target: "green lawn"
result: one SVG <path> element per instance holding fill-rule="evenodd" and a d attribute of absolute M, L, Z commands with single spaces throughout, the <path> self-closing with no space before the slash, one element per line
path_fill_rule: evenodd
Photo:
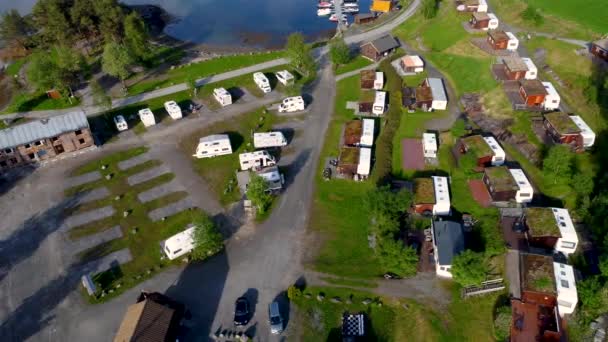
<path fill-rule="evenodd" d="M 27 57 L 23 57 L 16 60 L 8 66 L 5 70 L 6 75 L 13 77 L 18 74 L 21 69 L 26 62 L 27 61 Z"/>
<path fill-rule="evenodd" d="M 483 58 L 462 56 L 445 53 L 431 53 L 428 57 L 435 66 L 444 73 L 454 87 L 456 92 L 456 96 L 459 97 L 464 93 L 471 92 L 478 92 L 483 93 L 491 90 L 499 86 L 491 74 L 490 67 L 494 60 L 489 57 Z M 452 101 L 458 100 L 456 99 L 449 99 Z"/>
<path fill-rule="evenodd" d="M 337 75 L 343 74 L 352 71 L 357 70 L 372 64 L 373 63 L 369 60 L 359 55 L 358 55 L 352 59 L 348 64 L 340 65 L 336 68 L 335 73 Z"/>
<path fill-rule="evenodd" d="M 128 91 L 129 96 L 158 89 L 185 82 L 190 78 L 195 78 L 197 79 L 230 71 L 272 60 L 283 57 L 284 51 L 273 51 L 267 52 L 251 54 L 244 54 L 220 57 L 215 58 L 202 62 L 179 66 L 166 72 L 166 74 L 161 76 L 156 79 L 147 80 L 143 80 L 129 86 Z"/>
<path fill-rule="evenodd" d="M 185 228 L 192 220 L 194 216 L 202 212 L 197 209 L 181 212 L 167 218 L 163 221 L 153 222 L 147 217 L 147 212 L 184 198 L 188 194 L 182 191 L 172 193 L 147 203 L 140 203 L 137 194 L 169 181 L 175 176 L 169 173 L 130 187 L 125 179 L 129 176 L 161 164 L 160 161 L 152 160 L 123 171 L 117 167 L 118 162 L 138 155 L 147 151 L 146 148 L 139 147 L 134 149 L 119 152 L 81 166 L 73 171 L 71 175 L 78 175 L 96 170 L 100 171 L 104 177 L 100 180 L 66 190 L 66 195 L 72 196 L 84 191 L 103 186 L 110 190 L 110 195 L 105 198 L 84 204 L 66 211 L 67 216 L 110 205 L 116 210 L 115 214 L 111 217 L 72 228 L 67 235 L 74 240 L 119 225 L 123 232 L 123 237 L 102 244 L 81 252 L 79 256 L 82 261 L 90 261 L 124 248 L 128 248 L 133 256 L 133 260 L 116 268 L 92 276 L 100 291 L 106 291 L 106 295 L 88 299 L 93 302 L 103 302 L 159 272 L 162 268 L 178 262 L 161 261 L 160 242 Z M 125 211 L 130 212 L 127 217 L 122 216 Z M 102 165 L 108 166 L 105 170 L 100 169 Z M 107 180 L 105 176 L 110 174 L 112 178 Z"/>
<path fill-rule="evenodd" d="M 5 114 L 20 112 L 46 110 L 61 109 L 74 107 L 78 106 L 80 102 L 78 98 L 71 99 L 71 104 L 67 97 L 63 97 L 59 99 L 54 99 L 50 98 L 44 93 L 28 93 L 22 92 L 14 94 L 9 105 L 1 112 Z"/>

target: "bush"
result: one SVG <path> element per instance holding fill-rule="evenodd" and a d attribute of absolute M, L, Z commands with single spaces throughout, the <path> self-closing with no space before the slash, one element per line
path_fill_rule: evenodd
<path fill-rule="evenodd" d="M 510 334 L 510 328 L 512 316 L 511 310 L 510 306 L 506 305 L 505 306 L 501 306 L 497 308 L 494 321 L 494 331 L 495 337 L 497 341 L 508 341 Z"/>
<path fill-rule="evenodd" d="M 336 65 L 340 65 L 349 63 L 351 59 L 351 55 L 350 50 L 348 46 L 343 39 L 337 38 L 331 42 L 329 47 L 330 51 L 330 55 L 332 62 Z"/>
<path fill-rule="evenodd" d="M 194 220 L 193 223 L 195 227 L 194 234 L 194 248 L 191 253 L 192 260 L 203 260 L 221 251 L 223 247 L 223 238 L 213 221 L 207 215 L 202 215 Z"/>
<path fill-rule="evenodd" d="M 486 259 L 482 253 L 476 253 L 470 250 L 466 250 L 453 258 L 451 270 L 454 281 L 463 286 L 477 285 L 484 281 L 489 268 Z"/>
<path fill-rule="evenodd" d="M 527 8 L 521 13 L 521 17 L 526 21 L 533 23 L 535 26 L 539 26 L 543 24 L 544 20 L 544 19 L 537 9 L 531 6 L 527 6 Z"/>
<path fill-rule="evenodd" d="M 302 296 L 302 292 L 299 288 L 294 285 L 293 285 L 289 287 L 287 293 L 289 299 L 293 301 L 294 300 Z"/>
<path fill-rule="evenodd" d="M 433 18 L 437 15 L 439 4 L 439 0 L 423 0 L 423 9 L 422 7 L 424 18 L 429 19 Z"/>

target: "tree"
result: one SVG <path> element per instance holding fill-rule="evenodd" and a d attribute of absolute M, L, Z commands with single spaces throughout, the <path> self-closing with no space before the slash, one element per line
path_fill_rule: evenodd
<path fill-rule="evenodd" d="M 32 13 L 33 20 L 37 28 L 39 28 L 39 35 L 40 41 L 43 45 L 48 46 L 56 43 L 65 44 L 72 42 L 73 32 L 73 26 L 69 19 L 68 7 L 63 0 L 40 0 L 33 6 Z"/>
<path fill-rule="evenodd" d="M 304 36 L 299 33 L 294 33 L 288 36 L 286 47 L 286 55 L 290 62 L 292 67 L 302 72 L 305 76 L 309 76 L 313 71 L 314 73 L 315 64 L 314 60 L 312 56 L 310 47 L 305 44 Z"/>
<path fill-rule="evenodd" d="M 149 54 L 148 35 L 147 29 L 144 22 L 136 12 L 132 12 L 126 16 L 124 23 L 124 40 L 131 51 L 132 55 L 142 60 L 146 58 Z"/>
<path fill-rule="evenodd" d="M 269 207 L 272 201 L 272 195 L 267 192 L 268 184 L 266 180 L 262 177 L 254 173 L 251 173 L 251 178 L 249 183 L 247 186 L 247 198 L 251 200 L 253 205 L 257 208 L 257 212 L 261 214 L 265 213 Z"/>
<path fill-rule="evenodd" d="M 98 29 L 104 36 L 106 44 L 113 41 L 119 40 L 123 38 L 123 24 L 125 15 L 123 10 L 117 0 L 95 0 L 93 3 L 93 8 L 98 21 Z"/>
<path fill-rule="evenodd" d="M 194 244 L 194 248 L 191 253 L 192 258 L 195 260 L 203 260 L 210 256 L 215 254 L 222 250 L 223 246 L 223 238 L 213 221 L 207 215 L 201 215 L 195 219 L 193 223 L 195 227 L 193 235 Z"/>
<path fill-rule="evenodd" d="M 452 261 L 451 271 L 454 281 L 463 286 L 478 285 L 486 279 L 486 275 L 488 271 L 488 266 L 485 258 L 482 253 L 476 253 L 470 250 L 465 250 L 465 251 L 455 256 Z"/>
<path fill-rule="evenodd" d="M 588 172 L 580 171 L 574 175 L 571 179 L 570 185 L 576 193 L 580 196 L 586 196 L 590 195 L 593 191 L 594 185 L 593 176 Z"/>
<path fill-rule="evenodd" d="M 330 44 L 330 55 L 332 60 L 334 64 L 338 65 L 347 64 L 351 59 L 351 55 L 350 50 L 344 39 L 336 38 Z"/>
<path fill-rule="evenodd" d="M 105 45 L 102 57 L 102 67 L 103 71 L 110 75 L 118 78 L 121 80 L 124 90 L 126 90 L 125 80 L 130 76 L 130 67 L 133 62 L 133 58 L 126 47 L 115 42 L 111 42 Z"/>
<path fill-rule="evenodd" d="M 62 92 L 69 92 L 69 95 L 73 96 L 72 92 L 72 88 L 79 80 L 79 75 L 83 68 L 84 62 L 82 55 L 70 48 L 62 46 L 56 46 L 52 49 L 52 53 L 44 53 L 42 52 L 32 55 L 28 70 L 28 78 L 36 87 L 40 91 L 46 91 L 50 89 L 56 89 Z"/>
<path fill-rule="evenodd" d="M 525 20 L 531 22 L 536 26 L 541 26 L 544 20 L 544 19 L 537 9 L 532 6 L 527 6 L 527 8 L 521 13 L 521 17 Z"/>
<path fill-rule="evenodd" d="M 553 184 L 561 183 L 565 183 L 567 184 L 572 174 L 572 163 L 573 157 L 569 147 L 562 145 L 556 145 L 551 147 L 543 161 L 543 171 L 546 177 L 553 180 Z"/>
<path fill-rule="evenodd" d="M 415 275 L 417 270 L 418 258 L 417 252 L 415 249 L 405 246 L 402 241 L 391 239 L 380 239 L 376 251 L 377 255 L 385 271 L 394 273 L 404 277 L 407 277 Z"/>
<path fill-rule="evenodd" d="M 383 186 L 368 192 L 366 199 L 366 203 L 373 217 L 377 219 L 382 216 L 392 218 L 401 216 L 411 205 L 413 198 L 412 193 L 408 190 L 404 189 L 398 192 L 392 192 L 389 186 Z"/>
<path fill-rule="evenodd" d="M 67 88 L 73 97 L 72 86 L 78 82 L 82 71 L 83 71 L 86 64 L 82 55 L 73 49 L 62 45 L 59 45 L 54 48 L 55 56 L 56 54 L 55 60 L 60 73 L 60 80 L 62 85 L 61 87 Z"/>
<path fill-rule="evenodd" d="M 60 72 L 58 67 L 49 54 L 40 52 L 33 54 L 30 58 L 30 62 L 27 71 L 27 75 L 30 82 L 32 82 L 39 91 L 46 91 L 55 88 L 60 82 Z"/>
<path fill-rule="evenodd" d="M 106 93 L 98 81 L 99 80 L 92 80 L 89 85 L 91 93 L 93 100 L 93 105 L 101 107 L 104 109 L 110 109 L 112 104 L 112 100 L 110 96 Z"/>
<path fill-rule="evenodd" d="M 423 0 L 423 9 L 422 7 L 423 14 L 426 19 L 430 19 L 435 17 L 438 11 L 438 0 Z"/>
<path fill-rule="evenodd" d="M 27 50 L 27 46 L 26 41 L 32 33 L 33 29 L 27 20 L 19 14 L 17 10 L 13 9 L 1 15 L 0 22 L 0 41 L 2 41 L 15 44 L 23 50 Z"/>

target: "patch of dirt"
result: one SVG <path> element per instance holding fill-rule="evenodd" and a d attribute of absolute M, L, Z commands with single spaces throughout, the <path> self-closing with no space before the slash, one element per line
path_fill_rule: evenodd
<path fill-rule="evenodd" d="M 470 40 L 461 40 L 449 47 L 449 48 L 443 51 L 447 53 L 460 56 L 470 57 L 487 58 L 491 55 L 485 52 L 479 49 L 474 45 L 472 44 Z"/>

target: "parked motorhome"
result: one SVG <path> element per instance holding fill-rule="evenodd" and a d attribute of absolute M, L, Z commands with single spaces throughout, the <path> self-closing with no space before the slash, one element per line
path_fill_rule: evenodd
<path fill-rule="evenodd" d="M 499 166 L 504 164 L 506 156 L 505 152 L 495 138 L 490 136 L 473 135 L 471 136 L 463 137 L 459 139 L 455 146 L 455 154 L 458 160 L 463 154 L 473 153 L 476 160 L 476 164 L 480 169 L 491 166 Z"/>
<path fill-rule="evenodd" d="M 424 61 L 417 55 L 409 55 L 402 57 L 400 61 L 400 65 L 403 71 L 407 73 L 420 73 L 424 71 Z"/>
<path fill-rule="evenodd" d="M 115 125 L 117 130 L 119 131 L 123 131 L 128 130 L 128 124 L 124 117 L 121 115 L 116 115 L 113 119 Z"/>
<path fill-rule="evenodd" d="M 183 115 L 182 116 L 182 111 L 178 104 L 174 101 L 169 101 L 164 103 L 164 107 L 169 116 L 174 120 L 181 119 Z"/>
<path fill-rule="evenodd" d="M 232 97 L 230 93 L 224 88 L 215 88 L 213 92 L 214 97 L 219 104 L 223 106 L 226 106 L 232 104 Z"/>
<path fill-rule="evenodd" d="M 386 109 L 386 92 L 382 91 L 376 91 L 372 111 L 373 114 L 379 116 L 379 115 L 383 115 Z"/>
<path fill-rule="evenodd" d="M 283 133 L 279 131 L 274 132 L 258 133 L 254 133 L 253 138 L 253 144 L 256 149 L 263 148 L 282 147 L 287 145 L 287 141 Z"/>
<path fill-rule="evenodd" d="M 507 45 L 506 49 L 509 51 L 515 51 L 518 49 L 519 45 L 519 41 L 517 37 L 511 32 L 505 32 L 509 39 L 507 43 Z"/>
<path fill-rule="evenodd" d="M 372 87 L 376 90 L 381 90 L 384 86 L 384 76 L 383 72 L 376 72 L 375 75 L 374 86 Z"/>
<path fill-rule="evenodd" d="M 265 93 L 270 93 L 271 91 L 271 87 L 268 79 L 263 72 L 254 72 L 253 77 L 254 81 L 259 88 Z"/>
<path fill-rule="evenodd" d="M 359 162 L 357 166 L 357 175 L 361 177 L 366 178 L 368 177 L 370 173 L 371 163 L 371 148 L 363 147 L 361 147 L 359 151 Z"/>
<path fill-rule="evenodd" d="M 241 171 L 237 172 L 237 181 L 239 188 L 242 193 L 246 194 L 249 183 L 251 179 L 252 175 L 257 175 L 263 178 L 266 182 L 267 187 L 266 190 L 268 192 L 273 192 L 280 191 L 285 183 L 284 176 L 280 173 L 279 168 L 275 165 L 266 167 L 260 168 L 255 170 Z"/>
<path fill-rule="evenodd" d="M 543 104 L 544 109 L 550 111 L 559 109 L 561 99 L 559 94 L 552 84 L 553 83 L 547 82 L 542 82 L 547 94 L 545 97 Z"/>
<path fill-rule="evenodd" d="M 195 154 L 192 156 L 199 158 L 205 158 L 231 154 L 232 150 L 230 140 L 228 134 L 217 134 L 200 138 Z"/>
<path fill-rule="evenodd" d="M 587 123 L 580 116 L 574 115 L 569 116 L 573 121 L 579 128 L 581 131 L 581 135 L 583 139 L 583 146 L 586 148 L 592 147 L 595 141 L 596 135 Z"/>
<path fill-rule="evenodd" d="M 265 150 L 251 152 L 239 154 L 240 169 L 243 171 L 254 169 L 259 169 L 264 167 L 276 165 L 276 159 Z"/>
<path fill-rule="evenodd" d="M 294 76 L 288 71 L 287 70 L 283 70 L 275 73 L 275 75 L 277 79 L 277 81 L 286 86 L 293 84 L 295 80 Z"/>
<path fill-rule="evenodd" d="M 371 147 L 373 146 L 374 138 L 375 121 L 372 119 L 363 119 L 363 127 L 361 136 L 360 141 L 360 146 L 365 147 Z"/>
<path fill-rule="evenodd" d="M 423 145 L 423 154 L 425 158 L 433 158 L 433 159 L 437 158 L 437 149 L 438 151 L 436 135 L 433 133 L 423 133 L 423 139 L 422 137 Z"/>
<path fill-rule="evenodd" d="M 305 104 L 304 100 L 302 96 L 295 96 L 293 97 L 289 97 L 284 99 L 279 106 L 278 111 L 281 113 L 289 113 L 293 112 L 302 111 L 305 109 Z"/>
<path fill-rule="evenodd" d="M 498 202 L 504 202 L 513 200 L 518 203 L 526 203 L 531 201 L 534 194 L 534 190 L 522 169 L 509 169 L 503 166 L 485 168 L 484 172 L 483 181 L 492 199 Z"/>
<path fill-rule="evenodd" d="M 138 115 L 141 121 L 144 125 L 146 127 L 152 126 L 156 124 L 155 116 L 154 115 L 152 111 L 148 108 L 144 108 L 144 109 L 139 110 Z"/>
<path fill-rule="evenodd" d="M 172 236 L 166 240 L 161 242 L 161 246 L 164 253 L 168 259 L 173 260 L 182 256 L 190 252 L 194 249 L 195 245 L 194 240 L 194 236 L 195 226 L 190 225 L 187 229 L 177 234 Z"/>

